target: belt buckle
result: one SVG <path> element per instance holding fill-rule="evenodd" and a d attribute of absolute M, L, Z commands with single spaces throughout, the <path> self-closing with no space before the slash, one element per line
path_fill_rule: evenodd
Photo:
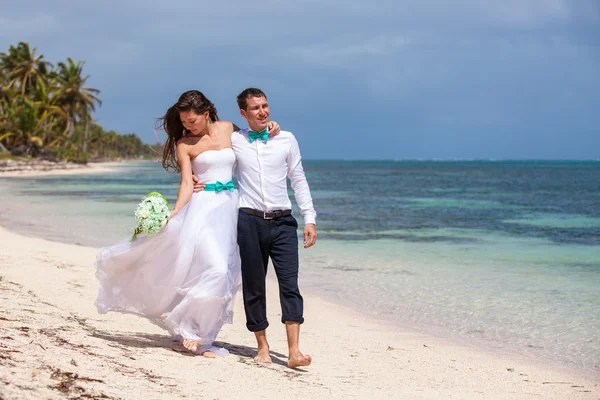
<path fill-rule="evenodd" d="M 274 218 L 272 217 L 267 217 L 267 212 L 263 212 L 263 219 L 266 220 L 271 220 Z"/>

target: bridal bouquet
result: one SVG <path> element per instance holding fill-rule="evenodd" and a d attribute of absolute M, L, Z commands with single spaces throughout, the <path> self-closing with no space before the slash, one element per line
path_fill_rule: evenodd
<path fill-rule="evenodd" d="M 147 194 L 143 200 L 139 204 L 135 212 L 135 216 L 138 226 L 135 230 L 131 240 L 134 241 L 139 233 L 144 233 L 149 236 L 151 236 L 157 233 L 166 225 L 170 215 L 170 212 L 168 206 L 168 202 L 164 196 L 157 192 L 152 192 Z"/>

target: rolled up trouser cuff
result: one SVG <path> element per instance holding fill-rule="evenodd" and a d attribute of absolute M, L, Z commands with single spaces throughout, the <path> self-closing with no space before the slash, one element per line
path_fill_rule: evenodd
<path fill-rule="evenodd" d="M 252 332 L 256 332 L 261 331 L 266 329 L 269 325 L 268 321 L 265 320 L 264 322 L 257 324 L 246 324 L 248 330 Z"/>
<path fill-rule="evenodd" d="M 283 315 L 281 319 L 282 323 L 289 322 L 298 322 L 299 324 L 303 324 L 304 322 L 304 318 L 301 316 Z"/>

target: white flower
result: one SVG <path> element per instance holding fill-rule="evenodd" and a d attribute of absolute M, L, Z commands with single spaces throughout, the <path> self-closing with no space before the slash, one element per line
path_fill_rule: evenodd
<path fill-rule="evenodd" d="M 157 233 L 166 226 L 170 213 L 166 199 L 161 195 L 155 192 L 153 192 L 139 203 L 134 215 L 138 224 L 136 231 L 137 233 L 142 232 L 149 236 L 153 235 Z M 131 240 L 135 240 L 135 234 Z"/>

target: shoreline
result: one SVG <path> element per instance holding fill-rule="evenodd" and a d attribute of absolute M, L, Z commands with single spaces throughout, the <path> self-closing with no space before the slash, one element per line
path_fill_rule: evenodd
<path fill-rule="evenodd" d="M 279 323 L 277 288 L 273 279 L 268 280 L 269 335 L 275 362 L 272 366 L 258 366 L 251 360 L 256 351 L 253 337 L 245 328 L 240 293 L 235 300 L 234 325 L 226 325 L 216 340 L 232 354 L 216 360 L 191 357 L 175 343 L 171 342 L 165 332 L 139 317 L 115 313 L 98 315 L 93 304 L 97 288 L 92 263 L 97 249 L 27 237 L 0 228 L 0 294 L 3 298 L 0 322 L 3 332 L 0 345 L 0 394 L 5 393 L 7 398 L 64 398 L 63 393 L 83 393 L 130 398 L 145 393 L 144 397 L 181 398 L 198 391 L 198 375 L 204 390 L 218 398 L 268 398 L 272 396 L 308 396 L 316 398 L 443 398 L 504 399 L 508 397 L 556 399 L 598 399 L 600 387 L 594 379 L 531 361 L 523 356 L 490 351 L 408 328 L 394 328 L 379 319 L 311 294 L 306 297 L 306 322 L 302 329 L 302 348 L 316 360 L 311 367 L 295 370 L 285 367 L 285 334 Z M 250 395 L 245 389 L 257 382 L 262 382 Z M 74 379 L 73 374 L 91 379 Z"/>
<path fill-rule="evenodd" d="M 99 173 L 108 173 L 113 171 L 115 167 L 126 163 L 135 162 L 138 160 L 107 161 L 97 162 L 90 162 L 86 164 L 81 164 L 69 162 L 55 162 L 33 159 L 35 160 L 0 160 L 0 178 L 30 177 L 43 176 L 92 174 Z"/>

